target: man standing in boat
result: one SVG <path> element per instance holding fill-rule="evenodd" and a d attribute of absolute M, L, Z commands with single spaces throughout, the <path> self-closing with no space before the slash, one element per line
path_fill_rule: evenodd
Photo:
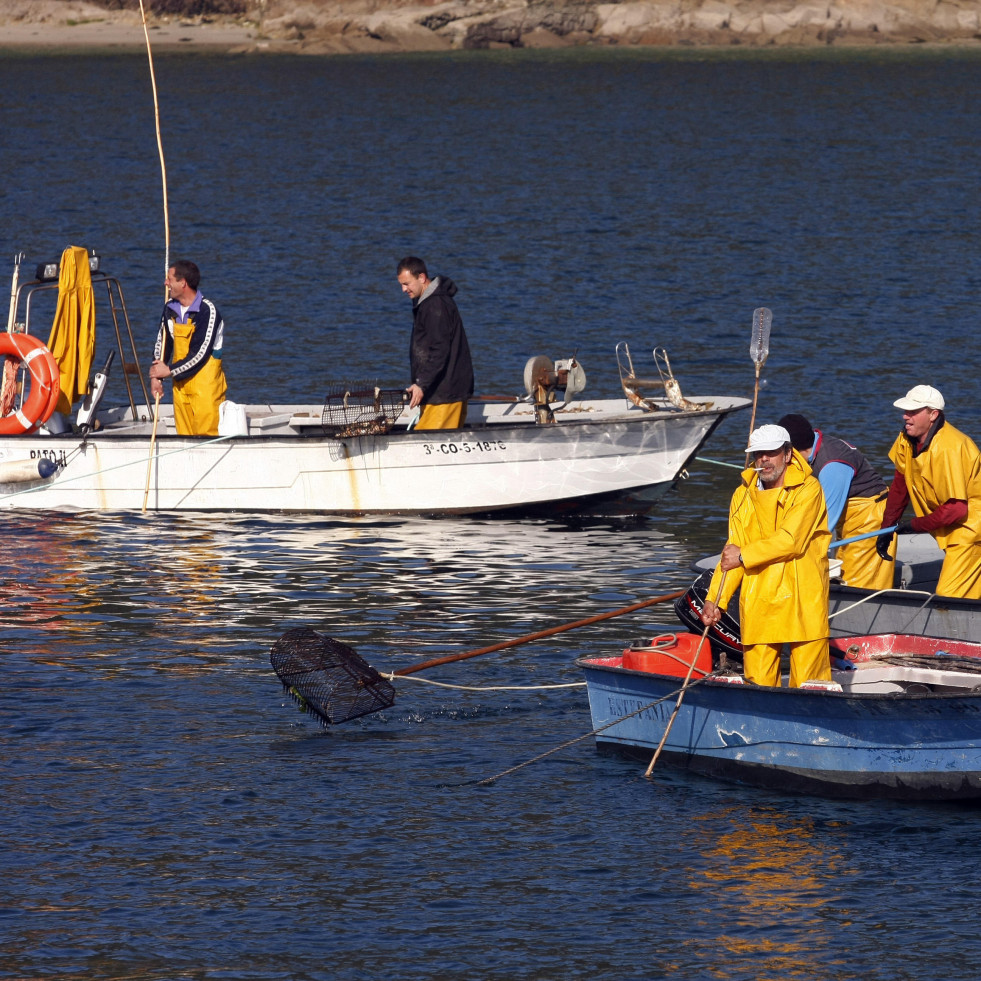
<path fill-rule="evenodd" d="M 881 528 L 888 490 L 886 483 L 857 448 L 843 440 L 814 429 L 803 415 L 787 414 L 778 421 L 789 432 L 793 447 L 804 456 L 822 487 L 828 512 L 828 529 L 842 539 L 873 532 Z M 867 538 L 842 547 L 839 553 L 842 563 L 842 577 L 846 584 L 853 587 L 873 590 L 888 589 L 893 586 L 895 545 L 887 542 L 892 554 L 884 561 L 878 554 L 876 538 Z"/>
<path fill-rule="evenodd" d="M 916 517 L 898 527 L 898 533 L 931 533 L 945 554 L 936 593 L 943 596 L 981 599 L 981 474 L 981 453 L 974 441 L 947 422 L 944 415 L 945 401 L 938 389 L 925 385 L 917 385 L 893 404 L 903 412 L 903 428 L 888 453 L 896 468 L 881 525 L 884 529 L 897 523 L 911 501 Z M 880 555 L 884 555 L 891 536 L 882 536 L 877 539 Z"/>
<path fill-rule="evenodd" d="M 404 293 L 413 300 L 413 325 L 410 343 L 411 384 L 406 389 L 410 397 L 410 410 L 422 405 L 421 414 L 415 429 L 461 429 L 466 420 L 467 402 L 474 390 L 474 376 L 470 352 L 461 317 L 453 298 L 457 292 L 457 286 L 447 277 L 429 278 L 425 263 L 417 257 L 409 256 L 399 261 L 397 268 L 397 279 Z"/>
<path fill-rule="evenodd" d="M 170 298 L 164 307 L 150 371 L 151 391 L 155 398 L 163 393 L 162 378 L 172 377 L 175 425 L 179 435 L 218 436 L 219 406 L 225 399 L 227 386 L 222 366 L 223 320 L 216 306 L 199 292 L 200 271 L 194 262 L 180 260 L 170 265 L 165 282 Z"/>
<path fill-rule="evenodd" d="M 829 544 L 831 540 L 823 491 L 802 455 L 793 448 L 789 432 L 781 426 L 764 425 L 752 432 L 747 450 L 755 463 L 742 472 L 742 483 L 732 497 L 729 515 L 729 537 L 708 591 L 717 601 L 705 600 L 701 618 L 707 626 L 718 622 L 731 597 L 740 588 L 740 621 L 745 678 L 759 685 L 780 687 L 780 653 L 783 643 L 790 645 L 790 686 L 797 687 L 809 680 L 832 680 L 828 654 Z"/>

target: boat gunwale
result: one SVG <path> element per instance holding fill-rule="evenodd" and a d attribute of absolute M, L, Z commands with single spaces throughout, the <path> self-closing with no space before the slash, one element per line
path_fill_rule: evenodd
<path fill-rule="evenodd" d="M 327 434 L 318 422 L 301 427 L 292 427 L 286 422 L 278 432 L 259 432 L 226 437 L 221 442 L 235 445 L 276 440 L 317 440 L 332 443 L 341 443 L 358 440 L 395 439 L 400 442 L 437 442 L 437 436 L 465 436 L 478 433 L 496 433 L 539 431 L 543 433 L 560 432 L 581 427 L 624 425 L 630 428 L 669 421 L 709 416 L 720 418 L 748 407 L 749 400 L 726 396 L 740 403 L 715 408 L 652 413 L 629 409 L 590 416 L 585 413 L 572 417 L 561 418 L 554 423 L 539 424 L 532 415 L 525 419 L 508 419 L 503 421 L 483 420 L 478 424 L 468 423 L 460 430 L 411 430 L 399 425 L 383 433 L 342 436 Z M 31 432 L 0 437 L 0 443 L 7 440 L 41 439 L 45 441 L 66 441 L 74 444 L 88 442 L 98 443 L 144 441 L 149 438 L 150 421 L 123 420 L 85 434 L 70 432 L 46 434 Z M 186 435 L 157 431 L 156 442 L 190 441 L 193 445 L 222 438 L 206 435 Z M 123 431 L 138 426 L 145 431 L 135 433 Z"/>
<path fill-rule="evenodd" d="M 961 692 L 859 692 L 819 688 L 792 688 L 788 686 L 774 687 L 760 685 L 745 680 L 741 683 L 726 682 L 709 675 L 690 682 L 686 691 L 707 686 L 713 689 L 728 689 L 745 692 L 785 695 L 796 698 L 815 696 L 822 698 L 828 696 L 849 701 L 862 700 L 913 701 L 917 702 L 942 699 L 981 699 L 981 690 L 965 689 Z M 685 679 L 679 676 L 627 668 L 621 665 L 599 663 L 600 659 L 593 655 L 576 658 L 574 664 L 582 670 L 590 669 L 613 674 L 650 678 L 674 684 L 676 690 L 681 690 Z M 601 660 L 619 660 L 617 656 Z"/>

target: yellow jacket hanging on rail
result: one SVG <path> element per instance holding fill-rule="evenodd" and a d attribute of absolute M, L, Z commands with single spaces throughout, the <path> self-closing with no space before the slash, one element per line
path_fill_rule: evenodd
<path fill-rule="evenodd" d="M 60 265 L 58 305 L 47 345 L 59 366 L 61 392 L 55 410 L 70 416 L 73 404 L 87 393 L 95 345 L 95 309 L 90 267 L 87 250 L 81 247 L 69 247 L 63 253 Z"/>
<path fill-rule="evenodd" d="M 829 547 L 831 537 L 822 487 L 799 452 L 794 450 L 786 471 L 783 488 L 761 489 L 757 474 L 751 467 L 743 471 L 741 485 L 731 498 L 728 541 L 740 547 L 744 567 L 728 572 L 718 606 L 724 609 L 740 585 L 740 625 L 743 645 L 809 641 L 828 637 Z M 717 596 L 721 572 L 717 566 L 708 595 Z"/>

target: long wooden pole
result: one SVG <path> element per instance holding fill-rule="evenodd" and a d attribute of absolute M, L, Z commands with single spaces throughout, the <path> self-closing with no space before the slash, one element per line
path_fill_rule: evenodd
<path fill-rule="evenodd" d="M 649 778 L 667 740 L 669 734 L 680 709 L 681 704 L 685 694 L 690 685 L 690 681 L 694 668 L 707 637 L 711 624 L 707 624 L 702 633 L 699 643 L 693 656 L 673 711 L 666 726 L 661 739 L 647 769 L 644 774 L 645 778 Z M 716 606 L 721 598 L 727 572 L 723 571 L 716 597 Z"/>
<path fill-rule="evenodd" d="M 154 418 L 148 459 L 145 491 L 142 508 L 142 513 L 146 513 L 150 486 L 153 458 L 159 418 L 159 407 L 161 395 L 158 391 L 155 395 Z"/>
<path fill-rule="evenodd" d="M 160 123 L 159 102 L 152 54 L 144 5 L 143 0 L 139 0 L 147 51 L 154 106 L 156 136 L 161 170 L 165 243 L 165 278 L 170 266 L 169 260 L 170 240 L 168 197 L 166 170 Z"/>
<path fill-rule="evenodd" d="M 431 660 L 394 671 L 394 676 L 404 676 L 436 666 L 482 655 L 547 637 L 556 634 L 626 614 L 655 604 L 672 601 L 684 595 L 685 590 L 662 595 L 612 611 L 539 631 L 511 640 L 502 642 L 475 650 Z"/>
<path fill-rule="evenodd" d="M 146 45 L 154 108 L 155 129 L 161 173 L 165 250 L 164 277 L 166 281 L 169 271 L 170 233 L 167 176 L 160 121 L 159 101 L 151 46 L 149 36 L 144 1 L 140 0 L 140 8 Z M 155 396 L 153 425 L 148 459 L 145 491 L 141 513 L 146 513 L 149 493 L 153 458 L 159 420 L 161 395 L 158 391 Z M 164 285 L 164 303 L 168 298 L 168 289 Z"/>

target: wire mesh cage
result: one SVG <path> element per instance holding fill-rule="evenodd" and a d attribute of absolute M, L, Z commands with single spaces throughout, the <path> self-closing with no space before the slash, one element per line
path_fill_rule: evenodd
<path fill-rule="evenodd" d="M 360 382 L 353 384 L 333 384 L 328 387 L 322 414 L 322 426 L 326 434 L 337 438 L 388 433 L 401 414 L 409 396 L 402 389 L 382 389 L 372 382 Z"/>
<path fill-rule="evenodd" d="M 302 707 L 314 713 L 324 725 L 332 725 L 385 709 L 394 704 L 395 688 L 351 648 L 341 642 L 306 627 L 289 629 L 271 648 L 270 659 L 273 668 L 286 690 Z"/>

